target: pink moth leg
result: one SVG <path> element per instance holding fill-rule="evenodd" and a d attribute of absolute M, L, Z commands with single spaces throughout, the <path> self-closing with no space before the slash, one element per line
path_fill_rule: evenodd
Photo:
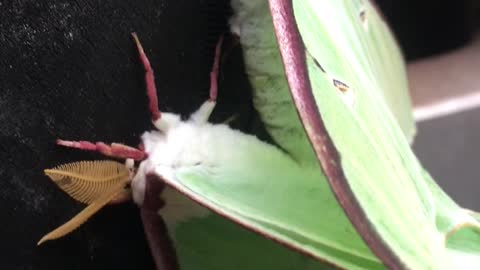
<path fill-rule="evenodd" d="M 102 142 L 98 142 L 94 143 L 86 141 L 69 141 L 58 139 L 57 142 L 58 145 L 90 151 L 96 151 L 108 156 L 123 159 L 128 159 L 128 158 L 139 161 L 143 160 L 148 156 L 145 152 L 140 150 L 123 144 L 117 143 L 112 143 L 110 146 Z"/>
<path fill-rule="evenodd" d="M 218 74 L 221 52 L 221 47 L 223 40 L 223 35 L 219 40 L 216 46 L 215 51 L 214 61 L 210 75 L 210 91 L 209 95 L 210 95 L 209 99 L 203 103 L 199 109 L 190 116 L 191 120 L 200 124 L 202 123 L 206 123 L 215 106 L 217 97 L 218 89 Z"/>
<path fill-rule="evenodd" d="M 211 72 L 210 73 L 210 96 L 209 100 L 215 102 L 217 97 L 218 89 L 218 73 L 220 60 L 221 52 L 221 46 L 223 42 L 223 37 L 222 35 L 216 45 L 215 52 L 214 61 Z"/>
<path fill-rule="evenodd" d="M 132 33 L 132 35 L 135 41 L 138 51 L 141 60 L 145 70 L 145 78 L 147 94 L 149 101 L 149 109 L 151 113 L 152 119 L 154 121 L 158 120 L 162 116 L 158 108 L 158 103 L 157 90 L 155 84 L 154 74 L 149 61 L 137 36 L 135 32 Z"/>

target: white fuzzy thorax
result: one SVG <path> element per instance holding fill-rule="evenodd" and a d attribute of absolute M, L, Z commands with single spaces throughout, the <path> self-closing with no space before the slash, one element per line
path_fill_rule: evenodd
<path fill-rule="evenodd" d="M 176 179 L 176 170 L 198 166 L 205 168 L 219 166 L 223 163 L 228 162 L 230 149 L 242 149 L 241 145 L 264 144 L 255 137 L 230 128 L 224 124 L 214 124 L 208 123 L 208 118 L 215 104 L 207 100 L 187 121 L 182 121 L 179 115 L 170 113 L 162 113 L 162 117 L 153 124 L 160 130 L 147 132 L 142 135 L 142 139 L 148 158 L 141 162 L 131 184 L 134 201 L 139 205 L 143 204 L 145 189 L 146 174 L 154 173 L 165 179 Z M 159 211 L 167 223 L 175 223 L 190 217 L 202 216 L 209 212 L 206 209 L 192 202 L 187 198 L 167 186 L 160 196 L 167 204 Z"/>

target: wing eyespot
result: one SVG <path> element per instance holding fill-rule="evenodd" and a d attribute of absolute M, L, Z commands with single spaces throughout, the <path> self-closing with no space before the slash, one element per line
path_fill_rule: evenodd
<path fill-rule="evenodd" d="M 368 31 L 368 20 L 367 13 L 365 8 L 362 8 L 359 13 L 359 18 L 363 28 L 367 31 Z"/>
<path fill-rule="evenodd" d="M 350 107 L 353 107 L 355 102 L 355 97 L 353 89 L 351 88 L 345 83 L 337 79 L 332 79 L 334 87 L 338 90 L 338 91 L 341 95 L 341 97 L 345 104 Z"/>

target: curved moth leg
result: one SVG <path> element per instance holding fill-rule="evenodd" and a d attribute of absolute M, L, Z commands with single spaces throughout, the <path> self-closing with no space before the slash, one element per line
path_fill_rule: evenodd
<path fill-rule="evenodd" d="M 138 149 L 133 147 L 118 143 L 113 143 L 109 145 L 102 142 L 98 142 L 94 143 L 87 141 L 70 141 L 58 139 L 56 142 L 59 146 L 60 145 L 67 147 L 90 151 L 96 151 L 105 155 L 111 157 L 122 159 L 131 159 L 139 161 L 146 159 L 147 155 L 144 151 Z"/>
<path fill-rule="evenodd" d="M 135 32 L 132 33 L 132 35 L 136 44 L 140 58 L 144 67 L 145 71 L 145 79 L 147 94 L 149 101 L 149 108 L 152 117 L 152 121 L 155 121 L 161 118 L 161 114 L 158 107 L 158 99 L 153 70 L 140 42 Z"/>
<path fill-rule="evenodd" d="M 215 50 L 214 62 L 212 66 L 212 69 L 210 73 L 210 93 L 209 99 L 202 104 L 199 109 L 190 116 L 190 120 L 199 124 L 208 122 L 208 120 L 215 106 L 217 97 L 218 89 L 218 74 L 221 52 L 221 47 L 223 40 L 223 35 L 217 43 Z"/>

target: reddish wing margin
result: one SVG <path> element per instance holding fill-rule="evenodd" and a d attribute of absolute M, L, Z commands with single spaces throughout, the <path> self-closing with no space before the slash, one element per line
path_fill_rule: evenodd
<path fill-rule="evenodd" d="M 294 18 L 292 0 L 269 0 L 270 9 L 286 76 L 290 87 L 290 91 L 302 123 L 322 168 L 336 197 L 353 225 L 370 248 L 390 270 L 405 269 L 404 265 L 379 236 L 355 197 L 341 167 L 341 158 L 328 133 L 316 104 L 308 76 L 304 47 Z"/>

